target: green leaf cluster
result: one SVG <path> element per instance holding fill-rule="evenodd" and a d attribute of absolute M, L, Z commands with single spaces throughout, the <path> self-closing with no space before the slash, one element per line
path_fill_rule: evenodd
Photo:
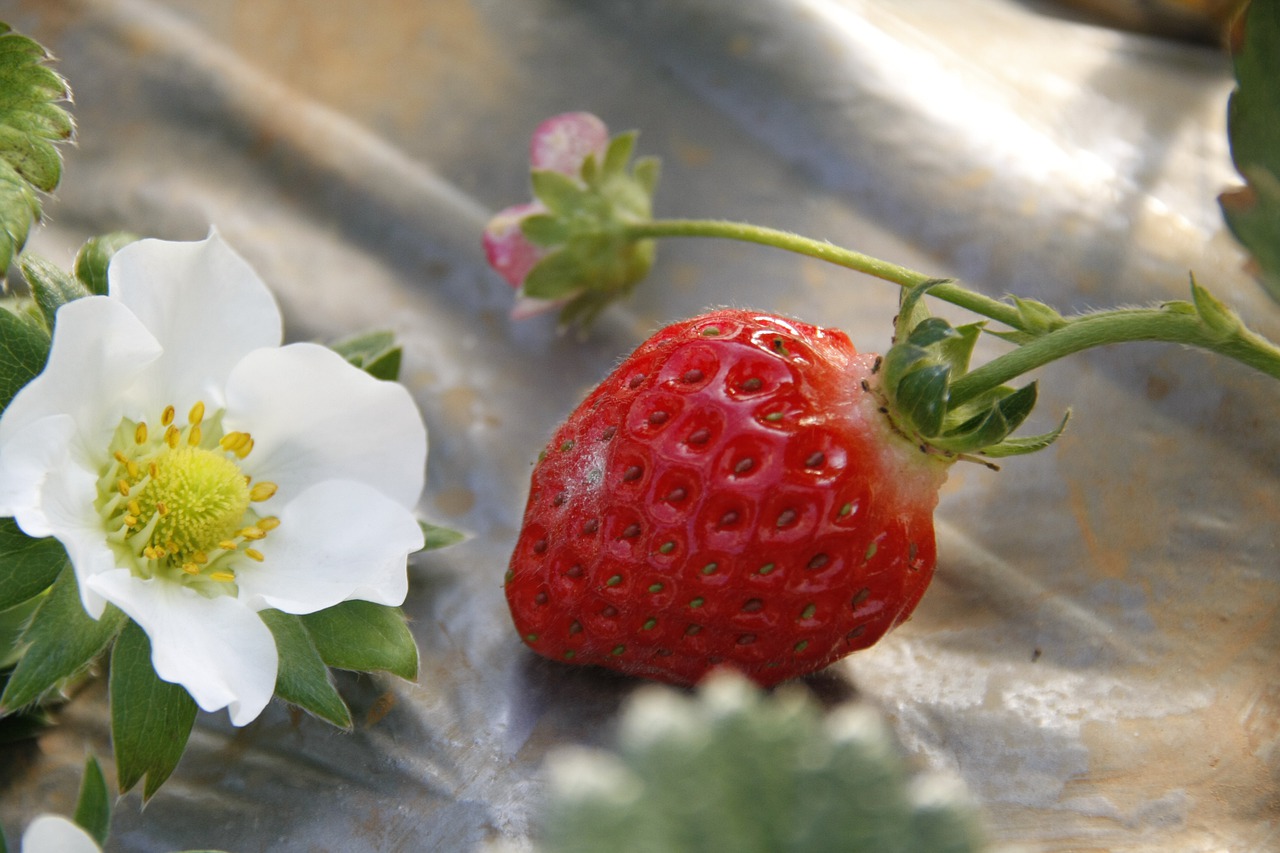
<path fill-rule="evenodd" d="M 568 300 L 560 314 L 564 325 L 587 326 L 609 303 L 627 296 L 653 265 L 656 250 L 652 240 L 635 240 L 626 235 L 624 226 L 652 219 L 652 199 L 660 172 L 657 158 L 645 157 L 632 161 L 637 134 L 629 132 L 612 137 L 602 159 L 588 154 L 576 178 L 555 171 L 533 170 L 531 177 L 534 195 L 548 210 L 522 220 L 522 233 L 534 244 L 551 249 L 527 275 L 521 291 L 527 297 L 551 300 Z"/>
<path fill-rule="evenodd" d="M 951 393 L 955 381 L 966 375 L 976 342 L 985 328 L 985 321 L 954 327 L 942 318 L 929 316 L 922 297 L 943 280 L 931 280 L 904 291 L 893 345 L 882 360 L 880 381 L 889 414 L 898 428 L 915 442 L 947 457 L 978 455 L 996 458 L 1034 452 L 1050 445 L 1065 429 L 1066 418 L 1052 433 L 1015 439 L 1011 434 L 1024 422 L 1036 404 L 1037 390 L 1034 381 L 1017 389 L 1002 384 L 966 400 L 956 401 Z M 1063 327 L 1067 321 L 1043 303 L 1020 299 L 1016 304 L 1023 320 L 1019 331 L 1000 335 L 1022 343 Z"/>
<path fill-rule="evenodd" d="M 622 717 L 619 753 L 566 748 L 550 757 L 550 796 L 544 823 L 544 849 L 555 853 L 724 851 L 728 853 L 917 853 L 970 853 L 984 848 L 974 811 L 957 784 L 932 777 L 911 777 L 885 724 L 871 708 L 855 705 L 839 707 L 825 715 L 803 688 L 788 688 L 767 696 L 740 676 L 723 673 L 711 677 L 692 697 L 658 686 L 639 691 Z"/>
<path fill-rule="evenodd" d="M 66 81 L 46 64 L 51 57 L 45 48 L 29 38 L 14 32 L 7 24 L 0 23 L 0 274 L 25 245 L 32 224 L 40 218 L 42 208 L 37 192 L 51 192 L 61 180 L 62 160 L 56 144 L 70 140 L 74 133 L 74 121 L 61 104 L 70 101 L 71 94 Z"/>
<path fill-rule="evenodd" d="M 1227 224 L 1238 240 L 1253 256 L 1259 281 L 1273 298 L 1280 302 L 1280 85 L 1280 0 L 1254 0 L 1238 20 L 1233 39 L 1234 66 L 1237 86 L 1228 103 L 1228 133 L 1233 161 L 1248 185 L 1222 193 L 1219 200 Z"/>

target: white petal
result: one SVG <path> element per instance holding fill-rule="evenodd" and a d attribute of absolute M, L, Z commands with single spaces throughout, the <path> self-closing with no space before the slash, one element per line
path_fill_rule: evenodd
<path fill-rule="evenodd" d="M 133 413 L 138 404 L 138 380 L 161 355 L 160 345 L 128 308 L 107 297 L 86 297 L 64 305 L 58 312 L 49 359 L 43 371 L 19 391 L 0 418 L 0 447 L 6 444 L 11 436 L 37 421 L 55 415 L 69 415 L 77 426 L 77 432 L 85 446 L 100 446 L 104 460 L 107 442 L 125 412 Z"/>
<path fill-rule="evenodd" d="M 253 609 L 269 607 L 296 614 L 311 613 L 353 598 L 388 605 L 401 605 L 408 591 L 407 556 L 423 547 L 422 529 L 408 510 L 368 485 L 347 481 L 333 481 L 313 486 L 283 507 L 279 515 L 282 524 L 254 546 L 265 556 L 263 563 L 246 567 L 239 572 L 240 597 Z"/>
<path fill-rule="evenodd" d="M 21 853 L 100 853 L 101 849 L 96 842 L 85 830 L 64 817 L 46 814 L 38 816 L 27 828 L 22 837 Z"/>
<path fill-rule="evenodd" d="M 10 431 L 0 449 L 0 516 L 12 516 L 27 535 L 38 538 L 48 536 L 53 532 L 43 506 L 43 492 L 52 472 L 71 463 L 71 444 L 76 432 L 75 422 L 68 414 L 47 416 Z"/>
<path fill-rule="evenodd" d="M 89 577 L 85 583 L 117 606 L 142 627 L 151 641 L 153 667 L 161 679 L 184 686 L 203 710 L 214 711 L 227 707 L 233 724 L 241 727 L 259 716 L 274 692 L 278 660 L 273 636 L 257 614 L 233 596 L 205 597 L 181 584 L 161 579 L 143 580 L 133 577 L 128 570 L 121 569 Z"/>
<path fill-rule="evenodd" d="M 380 381 L 360 370 L 326 347 L 299 343 L 276 349 L 254 351 L 235 367 L 227 382 L 227 412 L 223 422 L 227 429 L 249 432 L 256 443 L 244 467 L 255 479 L 275 482 L 280 488 L 277 501 L 290 501 L 311 485 L 336 478 L 367 483 L 407 508 L 415 506 L 422 493 L 428 439 L 422 418 L 407 390 L 399 383 Z"/>
<path fill-rule="evenodd" d="M 248 263 L 234 251 L 214 232 L 207 239 L 199 242 L 171 242 L 146 239 L 123 247 L 112 259 L 108 272 L 110 295 L 132 310 L 164 349 L 165 359 L 156 365 L 151 381 L 157 394 L 183 412 L 198 399 L 212 407 L 221 405 L 221 387 L 232 368 L 245 354 L 257 348 L 278 346 L 283 337 L 280 312 L 270 292 Z"/>

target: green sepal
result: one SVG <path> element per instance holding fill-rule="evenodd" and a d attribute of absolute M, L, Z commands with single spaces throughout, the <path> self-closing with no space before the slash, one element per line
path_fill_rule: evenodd
<path fill-rule="evenodd" d="M 111 813 L 111 802 L 104 775 L 96 758 L 90 756 L 86 762 L 73 818 L 74 822 L 88 833 L 100 847 L 105 846 L 108 837 Z"/>
<path fill-rule="evenodd" d="M 1069 409 L 1064 415 L 1058 426 L 1050 432 L 1032 436 L 1008 438 L 996 444 L 985 447 L 980 451 L 983 456 L 994 458 L 1004 458 L 1036 452 L 1046 448 L 1055 442 L 1063 433 L 1070 417 Z"/>
<path fill-rule="evenodd" d="M 64 549 L 56 539 L 50 538 L 35 539 L 24 535 L 12 518 L 0 518 L 0 611 L 12 607 L 41 593 L 55 582 L 67 561 Z"/>
<path fill-rule="evenodd" d="M 356 671 L 386 671 L 408 680 L 416 678 L 418 667 L 418 650 L 402 611 L 398 608 L 353 599 L 319 612 L 304 615 L 300 617 L 325 664 L 340 669 Z"/>
<path fill-rule="evenodd" d="M 574 214 L 591 206 L 591 196 L 587 188 L 570 176 L 551 170 L 536 169 L 531 171 L 531 182 L 534 195 L 540 201 L 554 214 L 561 216 Z M 597 201 L 594 206 L 599 206 Z"/>
<path fill-rule="evenodd" d="M 959 404 L 951 402 L 951 385 L 966 373 L 978 338 L 987 329 L 982 321 L 953 328 L 945 319 L 929 316 L 922 300 L 931 288 L 944 281 L 933 279 L 904 291 L 895 325 L 895 343 L 882 359 L 879 381 L 891 420 L 911 440 L 948 456 L 1011 455 L 1042 449 L 1058 437 L 1062 429 L 1040 436 L 1014 440 L 1008 438 L 1026 419 L 1034 407 L 1037 395 L 1035 382 L 1016 390 L 1002 386 Z M 1028 299 L 1017 302 L 1030 331 L 1017 334 L 1029 339 L 1066 323 L 1054 310 Z"/>
<path fill-rule="evenodd" d="M 52 329 L 55 324 L 55 314 L 61 306 L 77 299 L 92 295 L 86 285 L 74 276 L 41 257 L 25 253 L 18 260 L 24 278 L 28 284 L 47 326 Z"/>
<path fill-rule="evenodd" d="M 420 551 L 426 551 L 437 550 L 457 544 L 468 538 L 465 533 L 450 528 L 419 520 L 419 524 L 424 534 L 424 544 Z"/>
<path fill-rule="evenodd" d="M 125 246 L 138 240 L 138 236 L 131 232 L 113 232 L 88 239 L 78 251 L 73 264 L 73 270 L 76 277 L 93 295 L 108 295 L 108 288 L 107 270 L 110 262 L 115 253 Z"/>
<path fill-rule="evenodd" d="M 565 221 L 548 214 L 535 214 L 526 217 L 520 222 L 522 234 L 533 243 L 540 246 L 553 246 L 567 240 L 571 234 L 571 229 Z"/>
<path fill-rule="evenodd" d="M 36 612 L 21 640 L 26 648 L 0 699 L 0 714 L 4 714 L 35 702 L 52 690 L 83 672 L 117 635 L 126 620 L 118 609 L 108 604 L 102 616 L 95 621 L 84 611 L 73 568 L 67 564 Z"/>
<path fill-rule="evenodd" d="M 385 330 L 357 335 L 332 344 L 331 348 L 353 365 L 363 370 L 376 378 L 387 381 L 398 381 L 402 360 L 402 348 L 396 344 L 393 333 Z"/>
<path fill-rule="evenodd" d="M 183 687 L 160 679 L 153 669 L 150 641 L 144 630 L 128 620 L 115 644 L 111 658 L 109 684 L 112 737 L 117 768 L 117 784 L 121 793 L 127 792 L 145 777 L 143 800 L 149 800 L 173 772 L 182 756 L 198 713 L 196 703 Z"/>
<path fill-rule="evenodd" d="M 17 393 L 43 370 L 51 345 L 51 339 L 47 330 L 39 325 L 37 320 L 29 320 L 13 312 L 0 308 L 0 411 L 6 408 Z"/>
<path fill-rule="evenodd" d="M 328 670 L 300 617 L 275 610 L 264 610 L 259 614 L 274 636 L 279 657 L 279 662 L 275 692 L 277 697 L 345 730 L 353 728 L 350 712 L 333 683 Z"/>
<path fill-rule="evenodd" d="M 894 396 L 896 412 L 908 420 L 914 431 L 923 437 L 934 437 L 940 432 L 947 409 L 947 402 L 951 371 L 949 366 L 942 364 L 929 364 L 917 367 L 906 374 L 898 383 Z"/>
<path fill-rule="evenodd" d="M 1193 274 L 1190 282 L 1192 294 L 1192 303 L 1198 316 L 1204 325 L 1220 340 L 1225 340 L 1239 336 L 1244 330 L 1244 325 L 1237 314 L 1229 308 L 1215 296 L 1197 283 Z M 1276 210 L 1280 214 L 1280 207 Z"/>
<path fill-rule="evenodd" d="M 636 131 L 627 131 L 618 134 L 610 139 L 605 152 L 602 166 L 603 176 L 607 177 L 611 175 L 624 174 L 633 155 L 638 135 Z"/>
<path fill-rule="evenodd" d="M 955 428 L 929 440 L 935 448 L 955 453 L 978 453 L 989 455 L 988 450 L 1002 442 L 1025 420 L 1034 407 L 1037 397 L 1037 383 L 1033 382 L 1015 391 L 1008 389 L 982 411 Z"/>
<path fill-rule="evenodd" d="M 652 198 L 661 174 L 661 162 L 657 157 L 650 156 L 637 159 L 632 170 L 633 177 L 648 198 Z"/>
<path fill-rule="evenodd" d="M 1013 296 L 1012 300 L 1019 313 L 1022 322 L 1021 327 L 1023 331 L 1033 337 L 1049 333 L 1066 325 L 1068 321 L 1055 309 L 1040 301 Z"/>

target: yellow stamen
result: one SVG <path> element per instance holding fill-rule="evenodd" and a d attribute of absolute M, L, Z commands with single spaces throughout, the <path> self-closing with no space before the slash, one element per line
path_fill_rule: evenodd
<path fill-rule="evenodd" d="M 219 542 L 217 547 L 222 550 L 229 551 L 233 551 L 237 549 L 237 543 L 230 540 L 224 540 Z"/>
<path fill-rule="evenodd" d="M 126 514 L 123 518 L 124 526 L 131 528 L 137 525 L 139 519 L 135 516 L 130 514 Z"/>
<path fill-rule="evenodd" d="M 161 516 L 167 515 L 169 511 L 167 505 L 162 501 L 158 501 L 156 505 L 156 509 L 157 513 Z"/>
<path fill-rule="evenodd" d="M 165 442 L 171 449 L 176 448 L 179 442 L 180 436 L 180 430 L 175 426 L 171 424 L 166 431 L 165 436 Z"/>
<path fill-rule="evenodd" d="M 130 488 L 128 482 L 124 479 L 119 479 L 117 483 L 117 488 L 122 497 L 128 497 Z"/>
<path fill-rule="evenodd" d="M 148 430 L 145 422 L 141 422 L 136 425 L 134 435 L 135 443 L 139 445 L 146 443 L 148 435 Z"/>
<path fill-rule="evenodd" d="M 235 452 L 248 438 L 248 434 L 237 431 L 233 431 L 226 434 L 220 439 L 219 444 L 222 449 L 229 452 Z"/>
<path fill-rule="evenodd" d="M 250 526 L 239 531 L 238 535 L 244 539 L 253 540 L 260 540 L 266 537 L 266 532 L 254 526 Z"/>
<path fill-rule="evenodd" d="M 201 401 L 197 401 L 190 410 L 188 416 L 188 423 L 193 427 L 197 426 L 202 422 L 205 412 L 205 404 Z"/>
<path fill-rule="evenodd" d="M 254 447 L 254 439 L 246 433 L 246 439 L 244 443 L 235 450 L 235 454 L 238 458 L 243 459 L 247 457 Z"/>
<path fill-rule="evenodd" d="M 183 572 L 189 575 L 194 575 L 199 574 L 199 566 L 193 562 L 188 562 L 183 564 L 182 569 Z"/>
<path fill-rule="evenodd" d="M 199 425 L 193 425 L 190 429 L 188 437 L 188 445 L 194 447 L 199 445 L 202 437 L 202 431 Z"/>
<path fill-rule="evenodd" d="M 245 556 L 257 562 L 263 562 L 265 558 L 263 554 L 255 549 L 251 548 L 246 548 L 244 551 Z"/>
<path fill-rule="evenodd" d="M 270 531 L 275 529 L 280 526 L 281 522 L 279 518 L 275 517 L 266 517 L 258 521 L 256 525 L 258 528 L 264 531 Z"/>
<path fill-rule="evenodd" d="M 215 581 L 227 583 L 234 582 L 236 576 L 231 570 L 219 570 L 210 573 L 209 577 Z"/>
<path fill-rule="evenodd" d="M 148 465 L 148 470 L 150 475 L 154 478 L 157 476 L 158 468 L 157 464 L 154 462 L 150 462 Z"/>
<path fill-rule="evenodd" d="M 126 464 L 126 469 L 130 478 L 137 479 L 139 475 L 140 470 L 136 462 L 129 460 Z"/>
<path fill-rule="evenodd" d="M 116 461 L 122 465 L 127 465 L 129 462 L 128 458 L 124 455 L 122 451 L 116 450 L 113 455 Z"/>
<path fill-rule="evenodd" d="M 204 551 L 196 551 L 192 556 L 192 562 L 198 565 L 203 565 L 208 562 L 208 558 Z"/>
<path fill-rule="evenodd" d="M 161 424 L 166 427 L 172 424 L 175 416 L 175 409 L 172 405 L 168 405 L 163 411 L 161 418 Z"/>
<path fill-rule="evenodd" d="M 126 505 L 129 513 L 134 516 L 140 516 L 142 511 L 140 505 L 137 500 L 130 500 Z"/>
<path fill-rule="evenodd" d="M 264 501 L 274 496 L 278 488 L 277 484 L 267 481 L 256 483 L 250 490 L 250 500 L 254 502 L 259 502 Z"/>
<path fill-rule="evenodd" d="M 157 550 L 151 546 L 147 546 L 143 548 L 143 555 L 147 558 L 152 560 L 157 559 Z"/>

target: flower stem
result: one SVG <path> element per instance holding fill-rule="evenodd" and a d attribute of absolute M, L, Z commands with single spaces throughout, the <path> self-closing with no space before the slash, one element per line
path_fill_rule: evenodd
<path fill-rule="evenodd" d="M 1124 309 L 1079 316 L 1069 319 L 1066 324 L 980 366 L 959 378 L 950 387 L 949 405 L 958 406 L 1029 371 L 1076 352 L 1109 344 L 1140 341 L 1156 341 L 1180 344 L 1208 350 L 1239 361 L 1280 380 L 1280 347 L 1240 326 L 1234 333 L 1224 335 L 1214 331 L 1199 314 L 1162 308 Z"/>
<path fill-rule="evenodd" d="M 957 406 L 1001 385 L 1022 374 L 1073 353 L 1108 344 L 1136 341 L 1163 341 L 1205 349 L 1236 360 L 1280 380 L 1280 347 L 1246 328 L 1224 308 L 1215 317 L 1229 326 L 1225 327 L 1206 316 L 1201 305 L 1181 302 L 1154 308 L 1120 309 L 1068 317 L 1051 331 L 1039 327 L 1016 305 L 980 294 L 951 281 L 943 281 L 930 288 L 929 295 L 998 322 L 1025 334 L 1017 348 L 956 379 L 951 387 L 950 405 Z M 743 223 L 720 220 L 665 219 L 627 224 L 623 233 L 632 239 L 671 237 L 707 237 L 736 240 L 773 247 L 818 259 L 909 288 L 934 280 L 928 275 L 845 248 L 784 231 Z M 1198 286 L 1199 293 L 1216 305 Z"/>
<path fill-rule="evenodd" d="M 720 220 L 665 219 L 627 224 L 624 234 L 633 239 L 668 237 L 709 237 L 735 240 L 768 246 L 811 257 L 882 279 L 904 288 L 910 288 L 935 278 L 926 274 L 822 241 L 783 231 L 749 224 Z M 972 291 L 951 282 L 935 284 L 929 295 L 1025 332 L 1025 320 L 1015 306 Z"/>

